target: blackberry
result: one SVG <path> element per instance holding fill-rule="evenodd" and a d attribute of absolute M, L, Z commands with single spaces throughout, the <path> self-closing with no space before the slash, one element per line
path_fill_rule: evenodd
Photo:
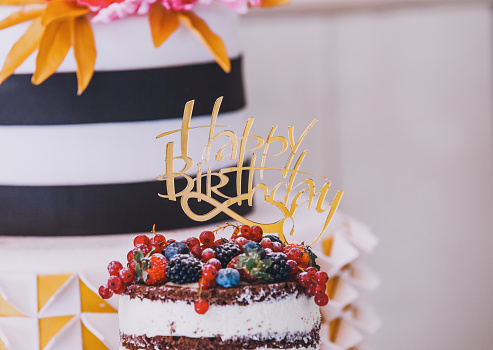
<path fill-rule="evenodd" d="M 220 261 L 223 268 L 226 268 L 229 262 L 235 257 L 241 254 L 242 252 L 238 245 L 235 243 L 230 242 L 222 245 L 216 246 L 213 247 L 216 259 Z"/>
<path fill-rule="evenodd" d="M 268 238 L 272 243 L 276 242 L 280 243 L 284 245 L 280 238 L 276 236 L 272 235 L 264 235 L 263 238 Z"/>
<path fill-rule="evenodd" d="M 186 254 L 175 254 L 169 261 L 167 272 L 167 276 L 172 282 L 180 284 L 197 282 L 200 278 L 202 273 L 202 269 L 200 261 L 194 257 L 190 255 Z"/>
<path fill-rule="evenodd" d="M 266 259 L 270 259 L 272 261 L 272 265 L 268 268 L 266 272 L 273 278 L 273 282 L 282 282 L 287 280 L 292 269 L 290 265 L 287 262 L 287 256 L 283 253 L 274 252 L 266 255 Z"/>

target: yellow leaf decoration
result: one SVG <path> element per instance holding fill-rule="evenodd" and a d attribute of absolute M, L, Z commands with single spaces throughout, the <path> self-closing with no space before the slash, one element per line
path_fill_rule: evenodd
<path fill-rule="evenodd" d="M 78 83 L 78 95 L 82 94 L 82 93 L 88 85 L 94 72 L 94 67 L 96 59 L 96 49 L 93 32 L 89 20 L 84 16 L 74 19 L 74 35 L 73 40 L 74 54 L 77 65 L 77 71 L 76 71 Z"/>
<path fill-rule="evenodd" d="M 71 46 L 71 42 L 73 27 L 73 19 L 56 21 L 46 26 L 45 32 L 41 40 L 36 61 L 36 69 L 32 79 L 32 84 L 39 85 L 55 72 L 66 56 Z"/>
<path fill-rule="evenodd" d="M 212 32 L 205 22 L 192 12 L 181 11 L 177 13 L 179 20 L 192 31 L 193 34 L 197 36 L 212 54 L 219 65 L 226 73 L 229 73 L 231 69 L 231 64 L 225 47 L 223 42 L 219 36 Z"/>
<path fill-rule="evenodd" d="M 158 0 L 157 2 L 152 5 L 149 12 L 149 20 L 153 42 L 155 47 L 159 47 L 179 26 L 179 21 L 176 12 L 172 11 L 167 11 Z"/>
<path fill-rule="evenodd" d="M 0 30 L 3 29 L 7 28 L 26 21 L 31 20 L 42 15 L 43 9 L 36 8 L 38 9 L 34 9 L 26 11 L 22 10 L 14 13 L 9 16 L 1 21 L 0 22 Z"/>
<path fill-rule="evenodd" d="M 46 4 L 46 1 L 44 0 L 0 0 L 0 5 L 13 6 L 18 6 L 32 4 Z"/>
<path fill-rule="evenodd" d="M 78 6 L 75 1 L 55 0 L 49 2 L 42 16 L 42 23 L 45 27 L 54 21 L 64 19 L 68 19 L 77 17 L 82 16 L 90 12 L 89 8 Z"/>
<path fill-rule="evenodd" d="M 290 3 L 290 0 L 262 0 L 261 5 L 261 7 L 272 7 L 282 5 L 286 5 Z"/>
<path fill-rule="evenodd" d="M 6 58 L 1 72 L 0 73 L 0 84 L 4 81 L 37 49 L 44 31 L 40 18 L 35 19 L 22 36 L 13 46 Z"/>

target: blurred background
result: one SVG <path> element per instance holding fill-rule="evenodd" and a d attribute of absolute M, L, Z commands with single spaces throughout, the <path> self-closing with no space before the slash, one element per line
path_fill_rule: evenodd
<path fill-rule="evenodd" d="M 292 6 L 270 11 L 254 11 L 242 19 L 249 107 L 247 115 L 255 117 L 260 130 L 267 130 L 272 125 L 294 125 L 299 134 L 315 118 L 320 121 L 303 147 L 312 151 L 305 163 L 305 170 L 329 176 L 336 188 L 345 190 L 341 210 L 368 223 L 380 240 L 375 254 L 365 258 L 379 274 L 383 282 L 379 290 L 364 297 L 375 306 L 383 320 L 383 327 L 368 342 L 378 350 L 448 349 L 493 349 L 493 253 L 493 28 L 492 23 L 493 5 L 491 1 L 292 0 Z"/>

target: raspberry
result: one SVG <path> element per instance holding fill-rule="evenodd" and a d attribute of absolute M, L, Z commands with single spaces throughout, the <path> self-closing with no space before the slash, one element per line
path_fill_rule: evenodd
<path fill-rule="evenodd" d="M 98 292 L 102 299 L 108 299 L 112 297 L 113 295 L 113 291 L 106 285 L 104 286 L 100 286 Z"/>
<path fill-rule="evenodd" d="M 190 237 L 186 239 L 185 242 L 188 246 L 191 251 L 193 247 L 200 244 L 200 242 L 198 238 L 194 237 Z"/>
<path fill-rule="evenodd" d="M 204 250 L 203 247 L 200 246 L 200 243 L 199 245 L 195 245 L 191 250 L 192 255 L 198 259 L 201 259 L 203 250 Z"/>
<path fill-rule="evenodd" d="M 215 253 L 215 257 L 220 261 L 223 268 L 227 267 L 228 263 L 235 257 L 241 254 L 242 253 L 239 247 L 236 243 L 229 242 L 222 245 L 213 247 L 213 249 Z"/>
<path fill-rule="evenodd" d="M 287 264 L 287 258 L 285 254 L 281 253 L 272 253 L 267 255 L 266 254 L 266 258 L 272 260 L 272 265 L 268 268 L 266 272 L 272 277 L 274 282 L 281 282 L 287 280 L 291 271 L 291 266 Z"/>
<path fill-rule="evenodd" d="M 207 311 L 209 307 L 209 305 L 207 301 L 202 299 L 200 299 L 194 303 L 194 307 L 195 311 L 199 314 L 205 314 Z"/>
<path fill-rule="evenodd" d="M 202 278 L 206 280 L 214 280 L 216 277 L 218 273 L 217 269 L 214 266 L 210 265 L 205 265 L 202 270 Z"/>
<path fill-rule="evenodd" d="M 143 281 L 148 285 L 159 285 L 164 284 L 167 280 L 167 276 L 168 262 L 164 256 L 160 254 L 153 254 L 149 259 L 150 267 L 145 270 L 147 274 Z"/>
<path fill-rule="evenodd" d="M 119 289 L 123 283 L 120 277 L 118 276 L 110 276 L 110 277 L 108 280 L 108 287 L 113 291 L 115 291 Z"/>
<path fill-rule="evenodd" d="M 286 254 L 288 258 L 288 259 L 293 260 L 298 263 L 302 261 L 301 260 L 303 256 L 303 251 L 298 248 L 293 248 L 289 250 L 288 250 Z"/>
<path fill-rule="evenodd" d="M 201 255 L 202 261 L 206 262 L 211 259 L 216 257 L 213 249 L 209 248 L 207 248 L 203 250 Z"/>
<path fill-rule="evenodd" d="M 188 247 L 185 243 L 179 242 L 173 242 L 166 246 L 164 250 L 164 254 L 168 260 L 170 260 L 177 254 L 189 254 L 190 252 L 189 248 Z"/>
<path fill-rule="evenodd" d="M 121 279 L 124 283 L 129 284 L 133 282 L 135 277 L 135 271 L 130 268 L 124 268 L 120 270 L 119 275 Z"/>
<path fill-rule="evenodd" d="M 258 242 L 262 240 L 263 236 L 263 231 L 261 227 L 257 225 L 255 225 L 251 227 L 251 231 L 250 236 L 252 240 Z"/>
<path fill-rule="evenodd" d="M 268 238 L 264 238 L 260 241 L 260 245 L 265 249 L 266 248 L 272 249 L 273 245 L 272 241 Z"/>
<path fill-rule="evenodd" d="M 110 275 L 114 276 L 118 276 L 119 272 L 123 267 L 121 263 L 118 261 L 112 261 L 108 264 L 107 268 Z"/>
<path fill-rule="evenodd" d="M 213 258 L 209 260 L 208 260 L 206 264 L 207 265 L 211 265 L 215 267 L 218 272 L 222 267 L 221 263 L 218 259 L 214 258 Z"/>
<path fill-rule="evenodd" d="M 214 233 L 210 231 L 203 231 L 199 236 L 200 242 L 205 245 L 212 244 L 212 246 L 215 240 Z"/>
<path fill-rule="evenodd" d="M 312 278 L 310 274 L 306 272 L 302 272 L 297 275 L 297 280 L 300 285 L 305 287 L 312 283 Z"/>
<path fill-rule="evenodd" d="M 287 263 L 291 268 L 292 269 L 290 275 L 294 275 L 298 273 L 298 267 L 297 263 L 293 260 L 288 260 Z"/>
<path fill-rule="evenodd" d="M 200 278 L 202 273 L 202 269 L 200 261 L 190 255 L 182 254 L 176 254 L 169 262 L 169 264 L 167 272 L 167 276 L 172 282 L 181 284 L 197 282 Z"/>
<path fill-rule="evenodd" d="M 319 272 L 316 272 L 313 278 L 314 282 L 318 285 L 325 285 L 328 281 L 329 278 L 326 272 L 322 271 L 317 271 Z"/>
<path fill-rule="evenodd" d="M 329 300 L 328 296 L 325 294 L 324 294 L 320 296 L 317 295 L 315 298 L 315 303 L 319 306 L 323 306 L 327 305 L 327 304 Z"/>
<path fill-rule="evenodd" d="M 145 235 L 139 235 L 135 237 L 133 242 L 135 247 L 137 247 L 138 244 L 150 245 L 150 238 Z"/>
<path fill-rule="evenodd" d="M 240 272 L 237 270 L 233 268 L 226 268 L 219 271 L 218 270 L 217 276 L 215 279 L 216 283 L 221 286 L 227 288 L 234 287 L 238 285 L 240 280 Z"/>

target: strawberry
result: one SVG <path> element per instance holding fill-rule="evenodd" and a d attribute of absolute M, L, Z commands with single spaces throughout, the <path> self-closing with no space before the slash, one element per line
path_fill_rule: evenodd
<path fill-rule="evenodd" d="M 168 261 L 163 255 L 159 254 L 154 254 L 149 257 L 148 267 L 143 274 L 143 279 L 147 285 L 160 285 L 166 283 L 168 280 L 166 276 L 168 265 Z"/>
<path fill-rule="evenodd" d="M 252 277 L 247 269 L 236 269 L 239 271 L 241 280 L 247 282 L 252 282 L 256 279 L 253 277 Z M 228 263 L 227 267 L 230 268 L 236 268 L 235 266 L 239 259 L 239 256 L 245 256 L 245 254 L 241 254 L 241 255 L 235 257 Z"/>

